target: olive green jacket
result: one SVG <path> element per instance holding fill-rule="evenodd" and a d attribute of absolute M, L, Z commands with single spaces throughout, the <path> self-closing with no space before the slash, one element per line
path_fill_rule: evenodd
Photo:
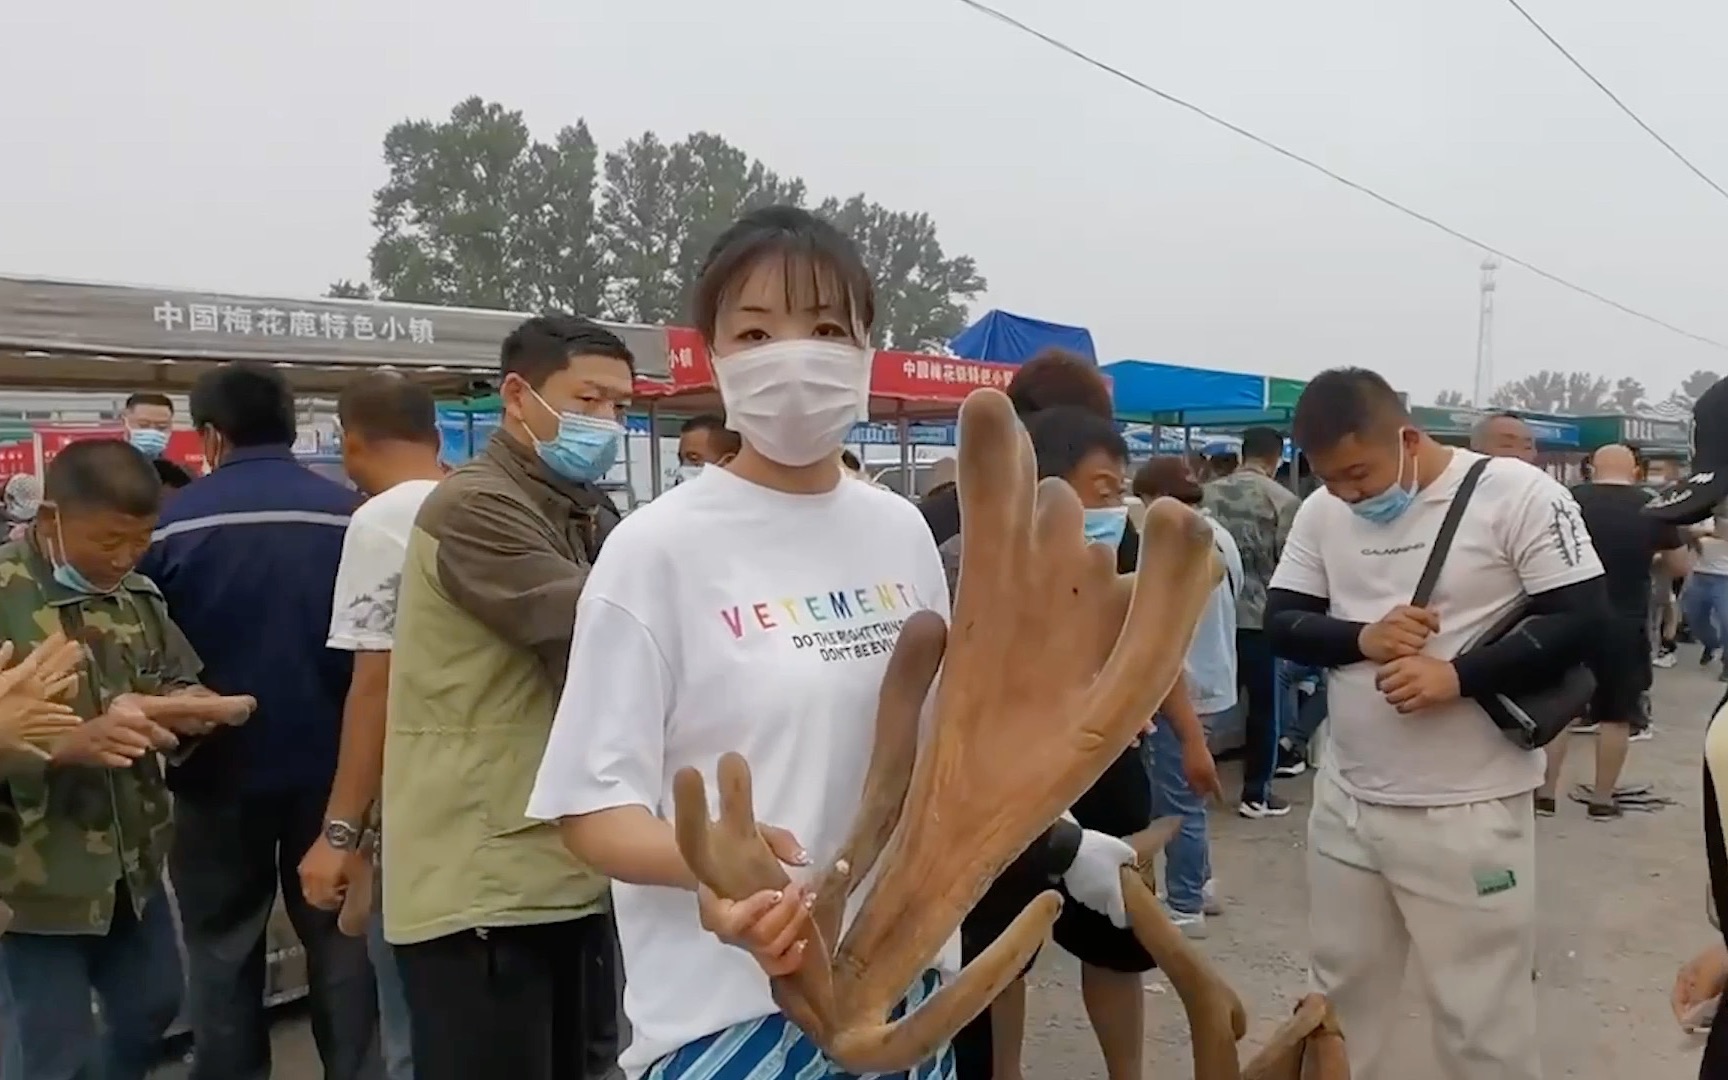
<path fill-rule="evenodd" d="M 0 899 L 14 911 L 10 933 L 102 934 L 110 927 L 121 880 L 136 914 L 159 887 L 172 830 L 172 807 L 159 756 L 150 753 L 128 769 L 51 765 L 23 751 L 0 751 Z M 86 658 L 73 706 L 86 721 L 102 714 L 114 698 L 126 692 L 157 694 L 195 685 L 202 665 L 168 614 L 161 593 L 148 578 L 130 573 L 114 593 L 88 597 L 54 582 L 51 566 L 29 538 L 0 544 L 0 639 L 12 642 L 20 658 L 57 629 L 85 644 Z"/>

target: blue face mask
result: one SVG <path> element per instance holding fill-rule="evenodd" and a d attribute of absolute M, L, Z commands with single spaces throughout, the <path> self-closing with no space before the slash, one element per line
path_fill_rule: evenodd
<path fill-rule="evenodd" d="M 1387 525 L 1400 518 L 1413 502 L 1415 497 L 1414 484 L 1408 489 L 1405 485 L 1406 458 L 1403 450 L 1401 429 L 1399 436 L 1399 471 L 1395 482 L 1381 493 L 1349 504 L 1352 511 L 1362 519 L 1376 525 Z"/>
<path fill-rule="evenodd" d="M 128 440 L 132 446 L 147 457 L 154 459 L 160 457 L 167 448 L 169 437 L 168 433 L 155 428 L 133 428 L 128 430 Z"/>
<path fill-rule="evenodd" d="M 111 594 L 118 588 L 104 590 L 98 588 L 80 571 L 64 560 L 65 556 L 65 545 L 60 517 L 56 509 L 55 520 L 55 534 L 60 553 L 56 558 L 52 553 L 48 553 L 53 567 L 52 574 L 54 580 L 65 589 L 85 596 L 102 596 Z"/>
<path fill-rule="evenodd" d="M 1087 543 L 1103 543 L 1112 548 L 1118 547 L 1123 539 L 1128 521 L 1128 509 L 1125 505 L 1105 508 L 1088 509 L 1084 511 L 1084 532 Z"/>
<path fill-rule="evenodd" d="M 553 410 L 536 392 L 534 398 L 559 418 L 559 431 L 552 441 L 535 443 L 537 452 L 543 461 L 553 472 L 566 479 L 577 482 L 595 482 L 605 475 L 616 463 L 624 430 L 617 422 Z"/>

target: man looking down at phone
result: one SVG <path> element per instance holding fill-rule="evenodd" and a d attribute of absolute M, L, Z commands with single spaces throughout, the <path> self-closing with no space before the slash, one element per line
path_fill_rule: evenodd
<path fill-rule="evenodd" d="M 1423 1056 L 1446 1075 L 1481 1080 L 1539 1080 L 1537 1013 L 1532 979 L 1536 926 L 1533 792 L 1543 780 L 1544 754 L 1513 745 L 1476 701 L 1485 695 L 1527 692 L 1550 685 L 1586 656 L 1594 623 L 1609 616 L 1601 566 L 1571 495 L 1548 475 L 1521 461 L 1447 448 L 1417 429 L 1399 396 L 1379 375 L 1360 368 L 1324 372 L 1306 386 L 1293 415 L 1293 436 L 1324 484 L 1299 510 L 1269 591 L 1267 627 L 1277 656 L 1327 669 L 1331 738 L 1315 784 L 1308 843 L 1311 980 L 1330 999 L 1347 1034 L 1351 1075 L 1360 1080 L 1389 1080 L 1423 1071 Z M 1410 952 L 1415 951 L 1436 1037 L 1427 1055 L 1392 1040 Z M 1412 605 L 1455 496 L 1476 464 L 1485 461 L 1425 605 Z M 1517 610 L 1531 617 L 1517 631 L 1475 648 L 1484 633 Z"/>
<path fill-rule="evenodd" d="M 0 638 L 17 650 L 57 649 L 62 634 L 82 653 L 80 677 L 68 680 L 65 662 L 29 675 L 42 698 L 63 695 L 77 721 L 46 741 L 27 737 L 0 748 L 6 798 L 0 804 L 0 896 L 15 912 L 12 927 L 0 941 L 0 1026 L 6 1034 L 0 1073 L 10 1080 L 99 1075 L 117 1080 L 142 1080 L 159 1056 L 161 1039 L 180 1008 L 182 977 L 163 869 L 172 826 L 161 754 L 184 755 L 198 736 L 250 713 L 251 698 L 217 698 L 198 684 L 200 661 L 170 619 L 159 590 L 133 569 L 149 544 L 160 501 L 160 483 L 149 458 L 122 441 L 78 442 L 60 453 L 47 468 L 42 506 L 28 536 L 0 546 Z M 101 1040 L 91 1010 L 93 992 L 105 1019 Z"/>

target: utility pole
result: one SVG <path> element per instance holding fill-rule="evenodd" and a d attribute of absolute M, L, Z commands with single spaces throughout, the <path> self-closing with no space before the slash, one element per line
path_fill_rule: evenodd
<path fill-rule="evenodd" d="M 1485 408 L 1493 393 L 1492 326 L 1494 309 L 1495 273 L 1499 266 L 1498 261 L 1489 255 L 1481 264 L 1479 311 L 1479 325 L 1473 403 L 1477 409 Z"/>

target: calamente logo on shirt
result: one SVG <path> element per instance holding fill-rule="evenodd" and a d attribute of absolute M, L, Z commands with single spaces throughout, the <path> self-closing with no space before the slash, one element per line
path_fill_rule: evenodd
<path fill-rule="evenodd" d="M 1363 556 L 1382 557 L 1394 556 L 1422 550 L 1428 547 L 1427 540 L 1414 543 L 1386 548 L 1364 548 L 1360 550 Z"/>
<path fill-rule="evenodd" d="M 719 615 L 735 642 L 764 636 L 789 640 L 796 650 L 817 649 L 824 661 L 863 659 L 890 654 L 906 617 L 928 606 L 916 587 L 907 582 L 883 582 L 878 584 L 734 605 L 720 609 Z"/>

